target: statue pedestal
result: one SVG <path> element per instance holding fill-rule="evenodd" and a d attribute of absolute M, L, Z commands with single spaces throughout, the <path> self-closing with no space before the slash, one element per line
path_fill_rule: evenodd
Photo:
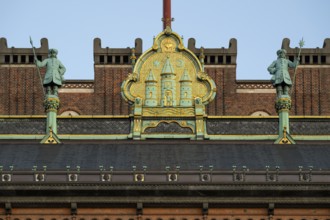
<path fill-rule="evenodd" d="M 278 98 L 275 104 L 275 107 L 279 115 L 279 135 L 275 142 L 273 143 L 278 144 L 295 144 L 295 142 L 291 136 L 290 133 L 289 116 L 289 112 L 291 108 L 291 100 L 290 96 L 286 95 L 282 95 L 282 96 Z"/>
<path fill-rule="evenodd" d="M 57 136 L 57 112 L 59 108 L 60 102 L 58 96 L 52 95 L 48 95 L 45 97 L 44 104 L 45 110 L 47 114 L 46 134 L 45 136 L 40 143 L 45 144 L 57 144 L 61 143 L 58 137 Z"/>

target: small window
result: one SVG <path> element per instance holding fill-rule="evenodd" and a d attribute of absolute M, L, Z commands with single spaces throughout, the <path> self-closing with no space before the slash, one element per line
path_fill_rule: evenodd
<path fill-rule="evenodd" d="M 205 65 L 207 62 L 207 58 L 209 57 L 206 56 L 205 55 L 204 60 Z"/>
<path fill-rule="evenodd" d="M 326 62 L 326 56 L 321 56 L 321 64 L 325 64 Z"/>
<path fill-rule="evenodd" d="M 215 56 L 210 56 L 210 63 L 213 64 L 215 63 Z"/>
<path fill-rule="evenodd" d="M 10 63 L 10 55 L 5 55 L 5 63 Z"/>
<path fill-rule="evenodd" d="M 123 62 L 125 63 L 129 63 L 129 59 L 128 56 L 123 56 Z"/>
<path fill-rule="evenodd" d="M 21 57 L 21 63 L 26 63 L 26 57 L 27 56 L 23 55 Z"/>
<path fill-rule="evenodd" d="M 112 63 L 112 56 L 107 56 L 107 63 Z"/>
<path fill-rule="evenodd" d="M 115 56 L 115 62 L 116 64 L 120 64 L 120 56 Z"/>
<path fill-rule="evenodd" d="M 18 63 L 18 56 L 17 55 L 13 55 L 13 63 Z"/>
<path fill-rule="evenodd" d="M 313 64 L 317 64 L 318 62 L 318 56 L 313 56 Z"/>
<path fill-rule="evenodd" d="M 218 62 L 219 64 L 223 64 L 223 56 L 218 56 Z"/>
<path fill-rule="evenodd" d="M 294 60 L 294 56 L 289 56 L 289 60 L 293 62 Z"/>
<path fill-rule="evenodd" d="M 34 63 L 34 56 L 33 55 L 29 55 L 29 56 L 28 60 L 29 58 L 29 63 Z"/>
<path fill-rule="evenodd" d="M 305 63 L 308 64 L 310 63 L 310 57 L 309 56 L 305 56 Z"/>
<path fill-rule="evenodd" d="M 104 63 L 104 56 L 100 56 L 100 63 Z"/>
<path fill-rule="evenodd" d="M 226 64 L 231 64 L 231 56 L 226 56 Z"/>

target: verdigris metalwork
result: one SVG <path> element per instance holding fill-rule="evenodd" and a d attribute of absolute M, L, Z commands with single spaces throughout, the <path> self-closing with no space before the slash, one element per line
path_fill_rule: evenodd
<path fill-rule="evenodd" d="M 289 68 L 294 68 L 294 80 L 295 82 L 295 76 L 298 64 L 299 66 L 301 48 L 305 45 L 303 39 L 299 43 L 300 49 L 297 57 L 294 62 L 290 61 L 291 60 L 286 59 L 286 49 L 281 49 L 277 51 L 277 56 L 278 56 L 277 60 L 273 61 L 271 65 L 267 69 L 272 76 L 271 80 L 273 84 L 276 89 L 277 97 L 275 104 L 275 108 L 279 115 L 279 135 L 274 144 L 295 144 L 295 142 L 290 135 L 289 116 L 289 112 L 292 106 L 291 102 L 291 98 L 292 90 L 289 95 L 289 89 L 295 84 L 291 80 L 289 72 Z"/>
<path fill-rule="evenodd" d="M 295 144 L 295 142 L 291 136 L 290 133 L 289 116 L 289 112 L 292 106 L 291 96 L 287 95 L 282 95 L 278 97 L 275 103 L 275 108 L 279 115 L 279 133 L 278 137 L 275 141 L 275 144 Z"/>
<path fill-rule="evenodd" d="M 57 109 L 58 111 L 60 105 L 60 101 L 58 97 L 55 95 L 47 95 L 45 98 L 44 103 L 44 107 L 47 114 L 47 118 L 46 133 L 45 137 L 42 139 L 41 143 L 44 144 L 57 144 L 61 143 L 58 137 L 57 136 Z"/>
<path fill-rule="evenodd" d="M 41 62 L 35 56 L 35 62 L 38 67 L 42 67 L 46 66 L 46 72 L 43 84 L 46 89 L 47 95 L 53 95 L 58 96 L 58 88 L 61 87 L 64 82 L 64 74 L 66 70 L 66 68 L 65 67 L 57 57 L 58 52 L 57 49 L 50 49 L 49 52 L 49 58 L 46 59 Z"/>
<path fill-rule="evenodd" d="M 289 95 L 289 89 L 291 88 L 292 84 L 292 83 L 288 69 L 291 68 L 296 68 L 299 63 L 299 57 L 293 62 L 287 59 L 286 58 L 286 51 L 285 49 L 281 49 L 277 51 L 277 56 L 278 56 L 277 60 L 273 61 L 273 62 L 268 68 L 269 74 L 273 75 L 271 79 L 272 83 L 273 83 L 274 87 L 276 87 L 277 98 L 279 98 L 283 95 Z"/>
<path fill-rule="evenodd" d="M 60 101 L 58 97 L 58 91 L 59 87 L 61 87 L 64 82 L 64 74 L 66 70 L 65 66 L 61 62 L 57 57 L 58 52 L 57 49 L 49 49 L 49 58 L 42 61 L 39 61 L 36 56 L 31 37 L 30 40 L 33 49 L 35 62 L 37 66 L 38 72 L 40 77 L 39 67 L 46 67 L 46 72 L 44 80 L 43 85 L 46 89 L 46 94 L 44 102 L 44 107 L 47 114 L 47 119 L 46 134 L 44 138 L 42 139 L 40 143 L 45 144 L 57 144 L 61 143 L 57 135 L 57 112 L 60 105 Z"/>

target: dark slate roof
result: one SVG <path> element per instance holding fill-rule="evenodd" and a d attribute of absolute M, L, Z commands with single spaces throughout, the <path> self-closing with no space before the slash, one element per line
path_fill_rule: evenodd
<path fill-rule="evenodd" d="M 207 130 L 208 134 L 215 135 L 219 134 L 224 135 L 240 134 L 242 135 L 246 134 L 255 135 L 272 135 L 277 134 L 278 130 L 278 118 L 221 118 L 219 119 L 207 119 Z M 330 135 L 330 118 L 291 118 L 290 121 L 290 133 L 293 135 Z"/>
<path fill-rule="evenodd" d="M 6 119 L 0 119 L 0 134 L 43 134 L 45 133 L 46 125 L 46 119 L 44 118 L 10 118 Z"/>
<path fill-rule="evenodd" d="M 298 166 L 302 166 L 307 169 L 309 166 L 313 166 L 315 170 L 330 170 L 330 147 L 326 144 L 276 145 L 265 143 L 253 143 L 239 144 L 231 143 L 221 144 L 213 141 L 191 141 L 185 140 L 175 141 L 153 140 L 155 141 L 127 141 L 111 142 L 95 144 L 87 142 L 81 143 L 66 143 L 59 145 L 44 145 L 32 143 L 21 144 L 0 144 L 0 165 L 7 171 L 9 166 L 13 165 L 15 170 L 31 170 L 34 165 L 41 167 L 45 164 L 49 170 L 64 170 L 67 165 L 73 167 L 80 166 L 82 170 L 97 170 L 100 165 L 107 167 L 113 166 L 115 170 L 132 170 L 132 166 L 136 166 L 138 170 L 142 170 L 142 166 L 147 166 L 149 170 L 165 170 L 166 166 L 174 167 L 179 164 L 181 170 L 198 170 L 200 165 L 207 167 L 212 164 L 215 170 L 232 170 L 233 164 L 238 167 L 246 166 L 251 170 L 264 170 L 267 165 L 271 167 L 280 166 L 280 170 L 298 170 Z"/>
<path fill-rule="evenodd" d="M 207 125 L 207 133 L 211 135 L 276 135 L 278 131 L 278 118 L 208 118 L 206 123 Z M 130 118 L 58 118 L 58 134 L 129 134 L 130 130 Z M 0 118 L 0 134 L 44 134 L 46 125 L 46 118 Z M 290 133 L 293 135 L 330 135 L 330 118 L 292 118 L 290 121 Z M 171 124 L 160 123 L 158 127 L 146 130 L 145 133 L 153 133 L 165 130 L 170 133 L 173 129 Z M 176 129 L 175 133 L 190 133 L 190 130 L 181 129 L 182 131 Z"/>
<path fill-rule="evenodd" d="M 66 118 L 58 118 L 58 130 L 60 134 L 129 134 L 130 128 L 130 118 Z M 0 134 L 44 134 L 46 126 L 46 118 L 9 118 L 7 119 L 0 119 Z"/>

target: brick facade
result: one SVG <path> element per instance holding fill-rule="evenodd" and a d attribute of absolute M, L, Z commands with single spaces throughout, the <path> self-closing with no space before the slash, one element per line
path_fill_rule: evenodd
<path fill-rule="evenodd" d="M 132 70 L 130 62 L 131 48 L 102 48 L 101 40 L 97 38 L 94 42 L 94 81 L 78 80 L 68 80 L 60 92 L 61 107 L 58 114 L 69 111 L 73 111 L 80 115 L 129 115 L 130 107 L 121 96 L 121 83 Z M 216 99 L 208 105 L 207 110 L 208 115 L 234 115 L 277 115 L 274 106 L 275 90 L 269 81 L 251 80 L 240 81 L 236 79 L 236 69 L 237 43 L 236 39 L 231 39 L 228 48 L 204 48 L 205 62 L 205 70 L 213 79 L 217 86 L 217 92 Z M 0 115 L 37 115 L 44 114 L 42 103 L 43 102 L 42 89 L 39 76 L 33 63 L 33 57 L 32 50 L 28 48 L 8 48 L 6 38 L 0 38 Z M 291 115 L 330 115 L 330 92 L 328 88 L 330 81 L 330 39 L 326 39 L 322 48 L 302 49 L 301 56 L 301 63 L 296 74 L 294 90 L 292 95 L 293 105 Z M 42 39 L 40 48 L 35 49 L 39 58 L 46 59 L 48 51 L 48 39 Z M 292 60 L 297 52 L 297 48 L 290 48 L 288 39 L 284 39 L 281 46 L 288 51 L 288 58 Z M 195 39 L 189 39 L 187 47 L 199 57 L 201 49 L 195 48 Z M 135 55 L 139 57 L 142 53 L 142 39 L 135 39 Z M 293 79 L 293 70 L 290 75 Z"/>
<path fill-rule="evenodd" d="M 78 207 L 75 211 L 66 206 L 61 207 L 35 208 L 24 208 L 22 207 L 12 208 L 11 214 L 6 215 L 6 210 L 3 208 L 0 209 L 0 219 L 10 219 L 23 220 L 27 219 L 36 220 L 67 220 L 71 219 L 80 220 L 108 220 L 112 219 L 121 220 L 193 220 L 204 220 L 208 219 L 213 220 L 220 220 L 224 219 L 231 220 L 264 220 L 268 219 L 285 220 L 302 220 L 306 219 L 323 220 L 329 220 L 330 211 L 329 208 L 275 208 L 271 214 L 267 208 L 253 208 L 249 207 L 231 208 L 210 208 L 207 213 L 203 213 L 203 208 L 169 208 L 163 207 L 143 208 L 143 213 L 139 214 L 136 208 L 131 208 L 133 204 L 126 207 L 111 208 L 109 207 L 101 207 L 97 208 L 87 207 Z"/>

